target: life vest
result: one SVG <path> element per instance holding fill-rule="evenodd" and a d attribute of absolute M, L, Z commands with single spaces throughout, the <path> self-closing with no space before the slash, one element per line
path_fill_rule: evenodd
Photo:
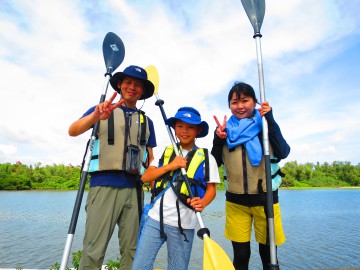
<path fill-rule="evenodd" d="M 186 170 L 193 196 L 203 198 L 206 192 L 206 185 L 209 180 L 209 165 L 208 150 L 205 148 L 197 148 L 188 152 L 186 158 L 187 162 L 187 166 Z M 155 197 L 164 189 L 169 182 L 171 186 L 175 193 L 182 203 L 192 209 L 192 208 L 187 202 L 187 198 L 189 198 L 189 193 L 186 184 L 185 179 L 180 173 L 180 169 L 176 172 L 172 171 L 164 175 L 160 178 L 155 181 L 154 189 L 153 191 Z M 167 146 L 159 162 L 159 167 L 164 166 L 170 163 L 175 157 L 175 152 L 173 146 Z M 205 164 L 205 170 L 203 169 Z M 177 174 L 175 177 L 175 173 Z"/>
<path fill-rule="evenodd" d="M 146 152 L 146 143 L 150 133 L 147 118 L 142 111 L 139 110 L 127 112 L 121 107 L 114 110 L 108 119 L 100 121 L 98 133 L 94 145 L 89 170 L 89 172 L 108 171 L 118 171 L 125 170 L 127 159 L 126 151 L 131 144 L 138 147 L 140 151 L 140 160 Z M 139 175 L 140 173 L 140 168 L 139 169 Z"/>
<path fill-rule="evenodd" d="M 181 175 L 179 168 L 177 171 L 167 173 L 155 181 L 154 190 L 153 189 L 155 200 L 160 199 L 160 237 L 167 239 L 167 237 L 164 231 L 163 212 L 164 189 L 171 187 L 178 198 L 176 202 L 176 205 L 178 217 L 178 227 L 180 232 L 188 243 L 188 240 L 181 225 L 179 201 L 189 208 L 194 209 L 187 202 L 187 198 L 189 198 L 189 193 L 185 181 L 185 177 Z M 197 148 L 188 152 L 186 157 L 187 161 L 187 166 L 186 170 L 192 193 L 196 197 L 203 198 L 206 192 L 206 185 L 209 180 L 209 163 L 208 150 L 204 148 Z M 159 167 L 169 164 L 176 156 L 173 146 L 168 146 L 165 150 L 159 162 Z"/>
<path fill-rule="evenodd" d="M 270 155 L 271 170 L 272 182 L 272 189 L 273 191 L 277 190 L 280 186 L 282 182 L 282 177 L 285 177 L 285 175 L 281 170 L 279 162 L 280 162 L 280 159 L 275 158 L 274 156 Z"/>
<path fill-rule="evenodd" d="M 224 145 L 222 153 L 228 181 L 227 190 L 232 193 L 237 194 L 258 194 L 266 191 L 265 159 L 263 158 L 258 166 L 253 166 L 250 161 L 244 146 L 244 144 L 231 149 L 228 149 L 227 145 Z M 279 187 L 281 183 L 281 177 L 286 176 L 280 171 L 279 160 L 271 156 L 271 170 L 273 191 Z M 271 147 L 270 148 L 270 152 L 272 152 Z"/>

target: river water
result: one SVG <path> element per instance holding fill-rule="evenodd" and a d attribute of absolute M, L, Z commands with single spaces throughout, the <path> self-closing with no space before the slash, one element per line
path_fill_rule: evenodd
<path fill-rule="evenodd" d="M 310 190 L 280 190 L 279 194 L 284 228 L 287 238 L 286 242 L 278 248 L 279 264 L 281 269 L 287 269 L 291 270 L 345 267 L 360 267 L 360 189 L 312 189 Z M 56 262 L 60 263 L 62 257 L 77 191 L 0 191 L 0 268 L 14 268 L 19 267 L 48 269 Z M 212 239 L 220 245 L 232 260 L 232 251 L 230 242 L 223 237 L 224 223 L 225 218 L 224 211 L 225 191 L 218 191 L 216 198 L 211 205 L 207 207 L 202 216 L 204 223 L 210 230 Z M 82 238 L 84 233 L 85 217 L 84 209 L 87 192 L 85 192 L 71 251 L 74 252 L 82 249 Z M 202 270 L 203 241 L 196 237 L 194 242 L 190 265 L 189 269 Z M 116 232 L 111 240 L 106 254 L 105 261 L 119 257 Z M 252 240 L 252 255 L 250 263 L 250 269 L 262 269 L 256 243 Z M 166 269 L 166 246 L 161 249 L 155 264 L 156 267 Z M 146 203 L 149 199 L 149 193 L 146 193 Z M 71 257 L 68 264 L 71 266 Z"/>

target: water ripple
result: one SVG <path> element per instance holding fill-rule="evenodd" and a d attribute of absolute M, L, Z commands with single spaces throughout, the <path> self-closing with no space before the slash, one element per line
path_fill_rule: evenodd
<path fill-rule="evenodd" d="M 280 196 L 284 229 L 288 240 L 278 248 L 280 266 L 282 270 L 292 270 L 345 267 L 358 267 L 360 254 L 359 248 L 360 238 L 358 226 L 360 219 L 360 190 L 335 190 L 280 190 Z M 0 192 L 0 248 L 1 252 L 0 261 L 0 268 L 13 268 L 19 266 L 26 268 L 48 268 L 61 260 L 74 203 L 76 196 L 76 192 L 51 192 L 47 191 L 37 192 Z M 224 209 L 225 205 L 225 192 L 219 191 L 213 203 L 209 205 L 201 215 L 205 224 L 210 230 L 212 239 L 220 245 L 232 260 L 232 252 L 231 243 L 223 237 L 225 217 Z M 72 246 L 72 252 L 82 249 L 82 239 L 84 232 L 85 214 L 84 209 L 86 194 L 85 193 Z M 203 241 L 196 237 L 193 247 L 190 270 L 202 270 Z M 118 258 L 117 228 L 109 244 L 105 260 Z M 252 256 L 250 262 L 250 270 L 262 269 L 256 243 L 252 240 Z M 160 251 L 156 261 L 156 267 L 166 269 L 166 247 L 164 246 Z M 150 195 L 146 193 L 147 202 Z"/>

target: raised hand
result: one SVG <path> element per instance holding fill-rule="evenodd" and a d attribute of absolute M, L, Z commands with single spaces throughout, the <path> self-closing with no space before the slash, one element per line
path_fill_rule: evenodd
<path fill-rule="evenodd" d="M 227 117 L 225 114 L 223 122 L 221 125 L 217 117 L 215 115 L 213 116 L 218 128 L 217 127 L 216 132 L 217 136 L 218 136 L 223 139 L 227 137 L 227 133 L 224 131 L 226 127 L 226 123 Z"/>
<path fill-rule="evenodd" d="M 261 105 L 261 108 L 258 108 L 258 110 L 260 113 L 261 117 L 262 117 L 268 112 L 272 109 L 272 108 L 266 100 L 265 103 L 264 101 Z"/>
<path fill-rule="evenodd" d="M 104 102 L 97 105 L 94 111 L 95 116 L 96 116 L 101 120 L 103 120 L 108 119 L 112 111 L 121 105 L 126 101 L 122 99 L 120 99 L 117 103 L 113 104 L 112 104 L 114 100 L 117 95 L 117 92 L 114 92 L 114 93 L 108 101 L 104 101 Z"/>

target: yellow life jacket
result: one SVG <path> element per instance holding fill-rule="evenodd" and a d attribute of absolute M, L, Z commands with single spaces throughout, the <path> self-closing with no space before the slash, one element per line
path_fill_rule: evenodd
<path fill-rule="evenodd" d="M 203 198 L 206 192 L 206 185 L 209 180 L 209 165 L 208 150 L 205 148 L 197 148 L 190 151 L 189 152 L 186 157 L 187 161 L 187 166 L 186 171 L 192 191 L 193 195 L 197 197 Z M 156 196 L 169 184 L 170 184 L 178 198 L 186 205 L 189 207 L 186 201 L 189 197 L 189 193 L 186 185 L 185 180 L 180 174 L 180 168 L 179 170 L 170 172 L 164 175 L 160 178 L 155 181 L 154 195 Z M 166 148 L 159 162 L 159 167 L 164 166 L 170 163 L 175 157 L 175 152 L 172 145 Z"/>

